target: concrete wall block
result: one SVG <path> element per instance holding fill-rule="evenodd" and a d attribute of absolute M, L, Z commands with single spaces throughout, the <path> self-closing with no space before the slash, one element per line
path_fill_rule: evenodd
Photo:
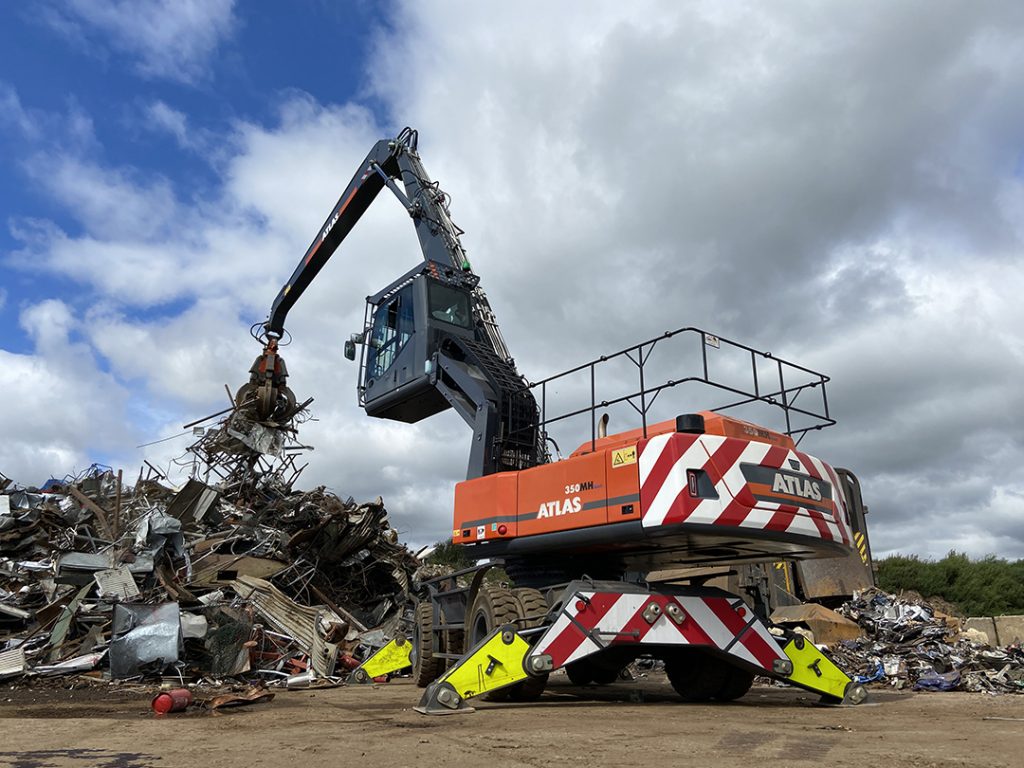
<path fill-rule="evenodd" d="M 1024 615 L 1012 615 L 1010 616 L 999 616 L 994 619 L 997 641 L 1001 647 L 1017 642 L 1024 642 Z"/>
<path fill-rule="evenodd" d="M 972 629 L 983 633 L 987 638 L 986 642 L 991 645 L 996 644 L 996 632 L 994 619 L 990 617 L 973 617 L 964 619 L 963 624 L 963 629 L 966 630 Z"/>

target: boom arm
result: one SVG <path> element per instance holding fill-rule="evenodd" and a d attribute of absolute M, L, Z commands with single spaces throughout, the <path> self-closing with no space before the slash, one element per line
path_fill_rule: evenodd
<path fill-rule="evenodd" d="M 412 217 L 425 263 L 368 299 L 368 321 L 363 333 L 348 343 L 346 357 L 357 339 L 365 346 L 360 368 L 360 403 L 369 415 L 412 423 L 452 406 L 475 431 L 468 475 L 472 477 L 535 465 L 546 458 L 536 402 L 509 354 L 488 301 L 473 272 L 459 237 L 462 233 L 448 214 L 448 196 L 427 176 L 417 153 L 417 133 L 407 127 L 395 139 L 378 141 L 362 163 L 273 304 L 268 320 L 263 324 L 265 348 L 250 370 L 251 378 L 235 397 L 239 408 L 254 407 L 259 419 L 285 424 L 299 407 L 286 385 L 287 371 L 277 349 L 287 314 L 386 185 Z"/>
<path fill-rule="evenodd" d="M 459 237 L 462 232 L 453 222 L 448 211 L 448 196 L 428 176 L 417 153 L 418 133 L 407 127 L 394 139 L 377 141 L 339 199 L 293 273 L 274 301 L 269 318 L 264 327 L 268 337 L 279 338 L 283 335 L 285 318 L 290 310 L 385 186 L 393 192 L 413 219 L 424 260 L 452 266 L 467 273 L 473 271 Z M 482 326 L 496 353 L 504 360 L 511 359 L 485 294 L 478 286 L 473 293 L 475 318 Z M 404 193 L 397 183 L 400 179 L 404 187 Z"/>

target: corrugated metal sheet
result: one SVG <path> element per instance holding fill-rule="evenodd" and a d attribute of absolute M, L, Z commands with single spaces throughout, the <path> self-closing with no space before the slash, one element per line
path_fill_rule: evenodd
<path fill-rule="evenodd" d="M 327 642 L 326 638 L 330 625 L 343 625 L 347 623 L 333 611 L 323 606 L 312 608 L 299 605 L 282 593 L 267 581 L 249 576 L 241 576 L 230 585 L 239 596 L 249 600 L 254 609 L 267 621 L 274 630 L 293 638 L 310 657 L 311 665 L 318 676 L 327 678 L 333 674 L 338 652 L 337 645 Z"/>
<path fill-rule="evenodd" d="M 124 601 L 131 600 L 141 595 L 128 567 L 122 567 L 98 571 L 93 575 L 101 597 L 117 597 Z"/>
<path fill-rule="evenodd" d="M 26 661 L 24 649 L 20 647 L 10 651 L 0 653 L 0 679 L 18 675 L 24 672 L 26 668 Z"/>
<path fill-rule="evenodd" d="M 206 586 L 217 585 L 227 585 L 243 575 L 261 578 L 273 576 L 288 567 L 287 563 L 267 558 L 259 558 L 242 555 L 227 555 L 211 553 L 204 555 L 194 563 L 192 577 L 189 583 Z"/>

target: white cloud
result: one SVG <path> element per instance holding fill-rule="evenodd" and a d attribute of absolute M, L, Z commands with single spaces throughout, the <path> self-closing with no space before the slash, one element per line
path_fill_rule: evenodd
<path fill-rule="evenodd" d="M 63 205 L 86 230 L 97 237 L 136 238 L 153 241 L 164 238 L 170 226 L 179 224 L 175 195 L 168 180 L 158 177 L 142 183 L 130 177 L 141 175 L 105 168 L 78 157 L 61 154 L 41 154 L 27 162 L 27 168 L 34 181 L 48 192 L 51 197 Z"/>
<path fill-rule="evenodd" d="M 0 119 L 5 125 L 13 127 L 23 136 L 29 138 L 34 138 L 38 136 L 39 130 L 36 117 L 32 116 L 24 107 L 16 90 L 6 83 L 0 82 Z"/>
<path fill-rule="evenodd" d="M 164 101 L 156 100 L 142 105 L 132 124 L 161 138 L 171 136 L 180 149 L 197 156 L 215 168 L 231 162 L 235 155 L 236 148 L 229 144 L 234 137 L 220 134 L 208 128 L 195 125 L 186 113 L 173 107 Z"/>
<path fill-rule="evenodd" d="M 163 101 L 158 100 L 147 105 L 144 111 L 143 118 L 149 128 L 167 133 L 174 137 L 180 147 L 189 149 L 194 145 L 189 129 L 187 116 L 182 112 L 171 107 Z"/>
<path fill-rule="evenodd" d="M 14 147 L 21 143 L 37 144 L 44 143 L 61 148 L 65 151 L 78 153 L 96 147 L 92 121 L 84 112 L 73 97 L 68 97 L 66 109 L 60 113 L 52 113 L 26 107 L 17 91 L 6 82 L 0 80 L 0 128 L 12 136 L 10 155 L 13 160 L 21 155 Z"/>
<path fill-rule="evenodd" d="M 192 84 L 206 78 L 210 60 L 222 42 L 232 34 L 235 24 L 233 12 L 234 0 L 60 0 L 38 14 L 39 20 L 80 48 L 90 52 L 104 51 L 107 47 L 134 60 L 136 71 L 145 78 L 162 79 Z"/>
<path fill-rule="evenodd" d="M 0 441 L 0 464 L 5 474 L 24 483 L 40 484 L 51 474 L 61 477 L 76 469 L 83 469 L 99 458 L 98 454 L 115 455 L 134 443 L 134 436 L 124 423 L 123 414 L 127 401 L 127 391 L 114 377 L 99 370 L 94 356 L 89 347 L 74 338 L 82 328 L 66 303 L 56 300 L 47 300 L 29 306 L 21 312 L 21 324 L 34 344 L 33 354 L 14 354 L 0 349 L 0 388 L 14 407 L 6 408 L 4 418 L 4 440 Z"/>

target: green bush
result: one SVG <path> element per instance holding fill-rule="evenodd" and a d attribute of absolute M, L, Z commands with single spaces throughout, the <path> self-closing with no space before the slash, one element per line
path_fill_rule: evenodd
<path fill-rule="evenodd" d="M 435 543 L 435 549 L 424 561 L 429 564 L 443 565 L 448 566 L 455 570 L 460 570 L 469 567 L 473 563 L 465 557 L 465 547 L 454 544 L 450 538 L 448 540 Z"/>
<path fill-rule="evenodd" d="M 894 555 L 877 561 L 877 581 L 880 588 L 890 592 L 914 590 L 926 598 L 939 597 L 955 605 L 966 616 L 988 616 L 1024 613 L 1024 560 L 1010 561 L 992 556 L 973 561 L 965 554 L 952 551 L 944 558 L 937 561 L 923 560 L 916 556 Z"/>
<path fill-rule="evenodd" d="M 425 560 L 426 564 L 444 565 L 456 571 L 468 568 L 477 563 L 467 558 L 465 547 L 454 543 L 450 539 L 435 543 L 435 549 Z M 492 567 L 485 576 L 486 582 L 495 583 L 508 582 L 509 578 L 504 570 L 499 567 Z M 460 577 L 460 583 L 464 580 L 468 583 L 468 577 Z"/>

